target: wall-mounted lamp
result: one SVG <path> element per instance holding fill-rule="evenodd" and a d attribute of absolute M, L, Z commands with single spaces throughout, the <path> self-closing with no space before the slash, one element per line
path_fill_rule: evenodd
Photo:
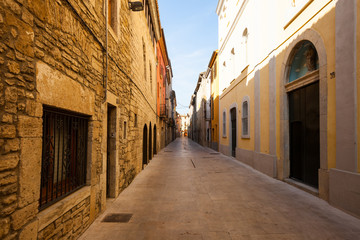
<path fill-rule="evenodd" d="M 133 11 L 142 11 L 144 8 L 143 4 L 141 3 L 143 2 L 137 1 L 133 2 L 128 2 L 129 4 L 129 9 Z"/>

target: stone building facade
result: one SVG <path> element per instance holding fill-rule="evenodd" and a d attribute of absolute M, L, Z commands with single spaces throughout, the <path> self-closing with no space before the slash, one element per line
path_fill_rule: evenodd
<path fill-rule="evenodd" d="M 0 2 L 0 149 L 0 239 L 62 239 L 75 238 L 83 232 L 106 207 L 106 199 L 115 197 L 127 187 L 158 150 L 162 136 L 156 128 L 159 121 L 156 105 L 156 43 L 160 38 L 160 24 L 157 1 L 149 0 L 144 2 L 145 10 L 140 12 L 131 12 L 127 0 L 5 0 Z"/>

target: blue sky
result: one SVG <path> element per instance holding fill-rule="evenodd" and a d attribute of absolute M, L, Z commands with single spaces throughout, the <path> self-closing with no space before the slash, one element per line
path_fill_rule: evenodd
<path fill-rule="evenodd" d="M 206 70 L 213 51 L 217 49 L 218 35 L 218 31 L 216 9 L 218 0 L 158 0 L 160 14 L 161 24 L 164 30 L 168 52 L 172 65 L 174 77 L 173 78 L 173 88 L 176 92 L 177 104 L 177 110 L 180 114 L 184 114 L 188 113 L 188 107 L 197 82 L 199 73 Z"/>

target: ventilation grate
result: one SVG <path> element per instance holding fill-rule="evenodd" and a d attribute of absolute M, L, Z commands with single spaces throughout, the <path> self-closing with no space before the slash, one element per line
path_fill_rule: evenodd
<path fill-rule="evenodd" d="M 115 213 L 117 214 L 108 214 L 103 218 L 102 222 L 111 222 L 126 223 L 130 220 L 133 214 L 129 214 L 119 213 L 121 214 Z"/>

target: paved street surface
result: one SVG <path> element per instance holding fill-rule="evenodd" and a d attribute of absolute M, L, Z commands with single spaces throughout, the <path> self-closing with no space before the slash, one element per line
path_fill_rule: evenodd
<path fill-rule="evenodd" d="M 268 177 L 250 168 L 231 158 L 202 147 L 186 138 L 182 138 L 175 141 L 153 158 L 151 162 L 136 178 L 133 182 L 108 208 L 91 226 L 80 239 L 118 239 L 135 240 L 146 239 L 163 240 L 182 239 L 201 239 L 205 240 L 214 239 L 224 240 L 233 239 L 281 240 L 300 239 L 320 240 L 325 239 L 344 239 L 355 240 L 360 239 L 360 220 L 332 207 L 326 202 L 290 185 Z M 124 213 L 133 214 L 129 222 L 123 223 L 102 222 L 105 216 L 114 213 Z"/>

